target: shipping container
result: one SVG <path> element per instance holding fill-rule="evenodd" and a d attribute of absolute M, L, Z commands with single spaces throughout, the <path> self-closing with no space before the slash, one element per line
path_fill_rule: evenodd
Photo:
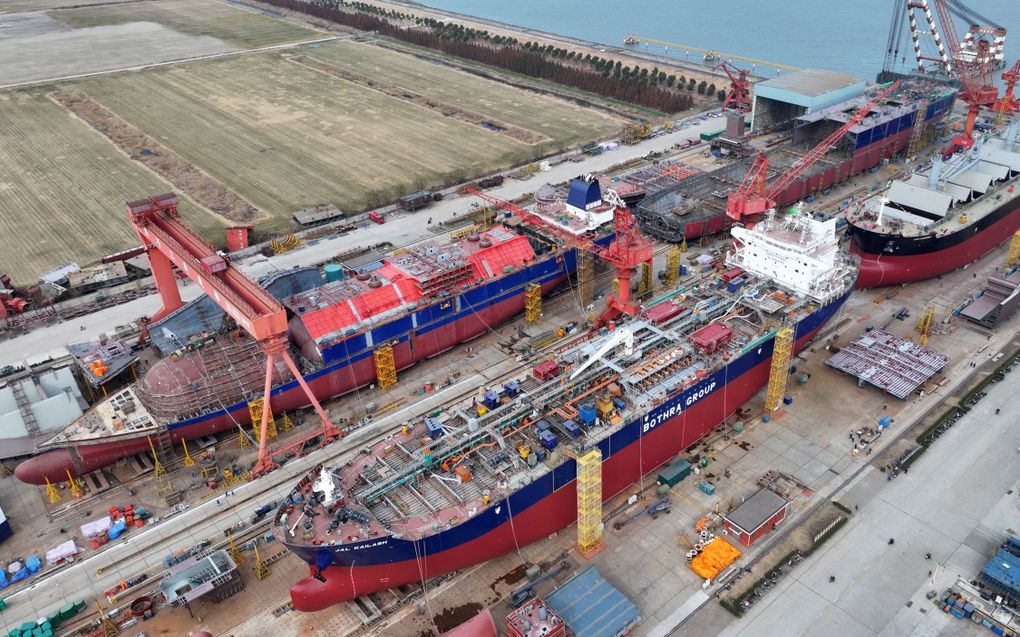
<path fill-rule="evenodd" d="M 676 461 L 659 472 L 658 477 L 658 482 L 667 485 L 671 487 L 676 485 L 688 476 L 692 471 L 690 462 L 681 459 Z"/>
<path fill-rule="evenodd" d="M 721 130 L 706 133 L 704 132 L 700 134 L 700 139 L 703 141 L 711 141 L 715 139 L 721 135 L 724 131 L 724 129 L 719 129 Z"/>

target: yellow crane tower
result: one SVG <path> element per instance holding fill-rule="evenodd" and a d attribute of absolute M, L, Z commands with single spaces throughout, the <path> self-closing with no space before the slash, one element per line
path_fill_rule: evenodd
<path fill-rule="evenodd" d="M 602 458 L 600 449 L 596 448 L 576 459 L 577 473 L 576 483 L 577 495 L 578 551 L 586 558 L 592 557 L 604 548 L 602 536 Z"/>
<path fill-rule="evenodd" d="M 765 402 L 765 415 L 771 416 L 779 407 L 785 392 L 788 379 L 794 336 L 792 327 L 786 326 L 779 329 L 775 335 L 770 373 Z"/>
<path fill-rule="evenodd" d="M 914 329 L 920 334 L 919 343 L 922 346 L 926 347 L 928 343 L 928 339 L 934 322 L 934 306 L 926 306 L 922 313 L 921 317 Z"/>

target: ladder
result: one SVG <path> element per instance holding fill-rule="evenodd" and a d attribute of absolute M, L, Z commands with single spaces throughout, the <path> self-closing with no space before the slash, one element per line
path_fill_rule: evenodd
<path fill-rule="evenodd" d="M 18 408 L 21 414 L 26 430 L 30 436 L 37 436 L 41 433 L 36 419 L 32 409 L 32 405 L 24 391 L 22 384 L 18 381 L 12 381 L 10 386 Z"/>
<path fill-rule="evenodd" d="M 765 404 L 765 415 L 771 415 L 779 408 L 785 392 L 788 379 L 793 343 L 794 332 L 792 327 L 787 326 L 782 328 L 775 334 L 770 374 L 767 388 Z"/>

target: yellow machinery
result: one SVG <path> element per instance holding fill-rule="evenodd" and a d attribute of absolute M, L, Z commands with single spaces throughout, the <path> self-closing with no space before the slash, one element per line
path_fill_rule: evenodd
<path fill-rule="evenodd" d="M 72 495 L 77 499 L 83 497 L 83 492 L 81 487 L 76 479 L 72 477 L 71 473 L 69 469 L 67 469 L 68 482 Z"/>
<path fill-rule="evenodd" d="M 238 440 L 240 448 L 249 448 L 253 446 L 252 439 L 248 435 L 243 429 L 240 424 L 238 424 L 239 436 Z"/>
<path fill-rule="evenodd" d="M 228 529 L 227 533 L 229 553 L 236 566 L 240 566 L 245 561 L 233 538 L 232 532 Z"/>
<path fill-rule="evenodd" d="M 289 235 L 281 241 L 271 240 L 270 246 L 274 253 L 275 254 L 280 254 L 291 250 L 303 244 L 302 241 L 293 235 Z"/>
<path fill-rule="evenodd" d="M 187 441 L 182 437 L 182 444 L 184 453 L 183 466 L 193 466 L 196 464 L 194 460 L 190 455 L 186 442 Z"/>
<path fill-rule="evenodd" d="M 394 358 L 391 345 L 384 345 L 374 350 L 374 357 L 379 389 L 385 389 L 397 383 L 397 377 Z"/>
<path fill-rule="evenodd" d="M 49 480 L 47 475 L 45 478 L 46 483 L 46 487 L 45 492 L 48 499 L 50 503 L 55 503 L 61 500 L 61 496 L 53 484 Z"/>
<path fill-rule="evenodd" d="M 530 324 L 536 323 L 542 317 L 542 302 L 541 287 L 539 284 L 531 283 L 525 287 L 525 315 L 526 321 Z"/>
<path fill-rule="evenodd" d="M 665 284 L 670 285 L 675 284 L 679 278 L 679 274 L 681 257 L 681 250 L 680 246 L 673 244 L 668 250 L 666 258 L 665 277 Z"/>
<path fill-rule="evenodd" d="M 577 490 L 577 513 L 578 535 L 577 549 L 585 558 L 590 558 L 604 548 L 602 536 L 602 485 L 601 452 L 596 448 L 576 460 L 577 470 L 576 486 Z"/>
<path fill-rule="evenodd" d="M 778 409 L 781 403 L 786 389 L 793 346 L 794 332 L 791 327 L 787 326 L 779 329 L 775 336 L 769 381 L 767 388 L 765 404 L 765 414 L 771 415 Z"/>
<path fill-rule="evenodd" d="M 1012 267 L 1016 265 L 1020 256 L 1020 229 L 1014 233 L 1010 244 L 1006 262 L 1006 267 Z"/>
<path fill-rule="evenodd" d="M 104 637 L 116 637 L 119 633 L 119 629 L 116 624 L 114 624 L 106 614 L 98 599 L 96 603 L 99 613 L 101 626 Z"/>
<path fill-rule="evenodd" d="M 260 397 L 248 401 L 249 414 L 253 428 L 254 438 L 257 441 L 260 437 L 260 430 L 264 404 L 264 398 Z M 267 440 L 277 438 L 278 434 L 273 413 L 270 404 L 264 407 L 268 410 L 267 433 Z"/>
<path fill-rule="evenodd" d="M 926 347 L 928 343 L 928 339 L 934 322 L 934 306 L 926 306 L 922 313 L 921 317 L 914 329 L 920 334 L 919 343 L 921 346 Z"/>
<path fill-rule="evenodd" d="M 585 250 L 576 250 L 579 299 L 581 306 L 585 308 L 593 302 L 593 255 L 589 252 Z"/>

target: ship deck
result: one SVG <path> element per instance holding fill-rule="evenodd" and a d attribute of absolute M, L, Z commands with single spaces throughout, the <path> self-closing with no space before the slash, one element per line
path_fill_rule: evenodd
<path fill-rule="evenodd" d="M 523 377 L 519 371 L 496 382 L 471 399 L 444 407 L 418 422 L 409 422 L 341 467 L 318 466 L 301 478 L 295 490 L 298 502 L 283 507 L 276 521 L 280 532 L 300 544 L 335 545 L 387 535 L 404 539 L 419 539 L 461 523 L 572 458 L 576 458 L 631 422 L 724 366 L 787 321 L 795 323 L 815 309 L 819 301 L 806 295 L 794 295 L 766 278 L 751 277 L 738 287 L 691 286 L 619 327 L 575 338 Z M 788 232 L 777 224 L 769 227 L 769 236 Z M 853 283 L 853 275 L 841 279 L 844 291 Z"/>

